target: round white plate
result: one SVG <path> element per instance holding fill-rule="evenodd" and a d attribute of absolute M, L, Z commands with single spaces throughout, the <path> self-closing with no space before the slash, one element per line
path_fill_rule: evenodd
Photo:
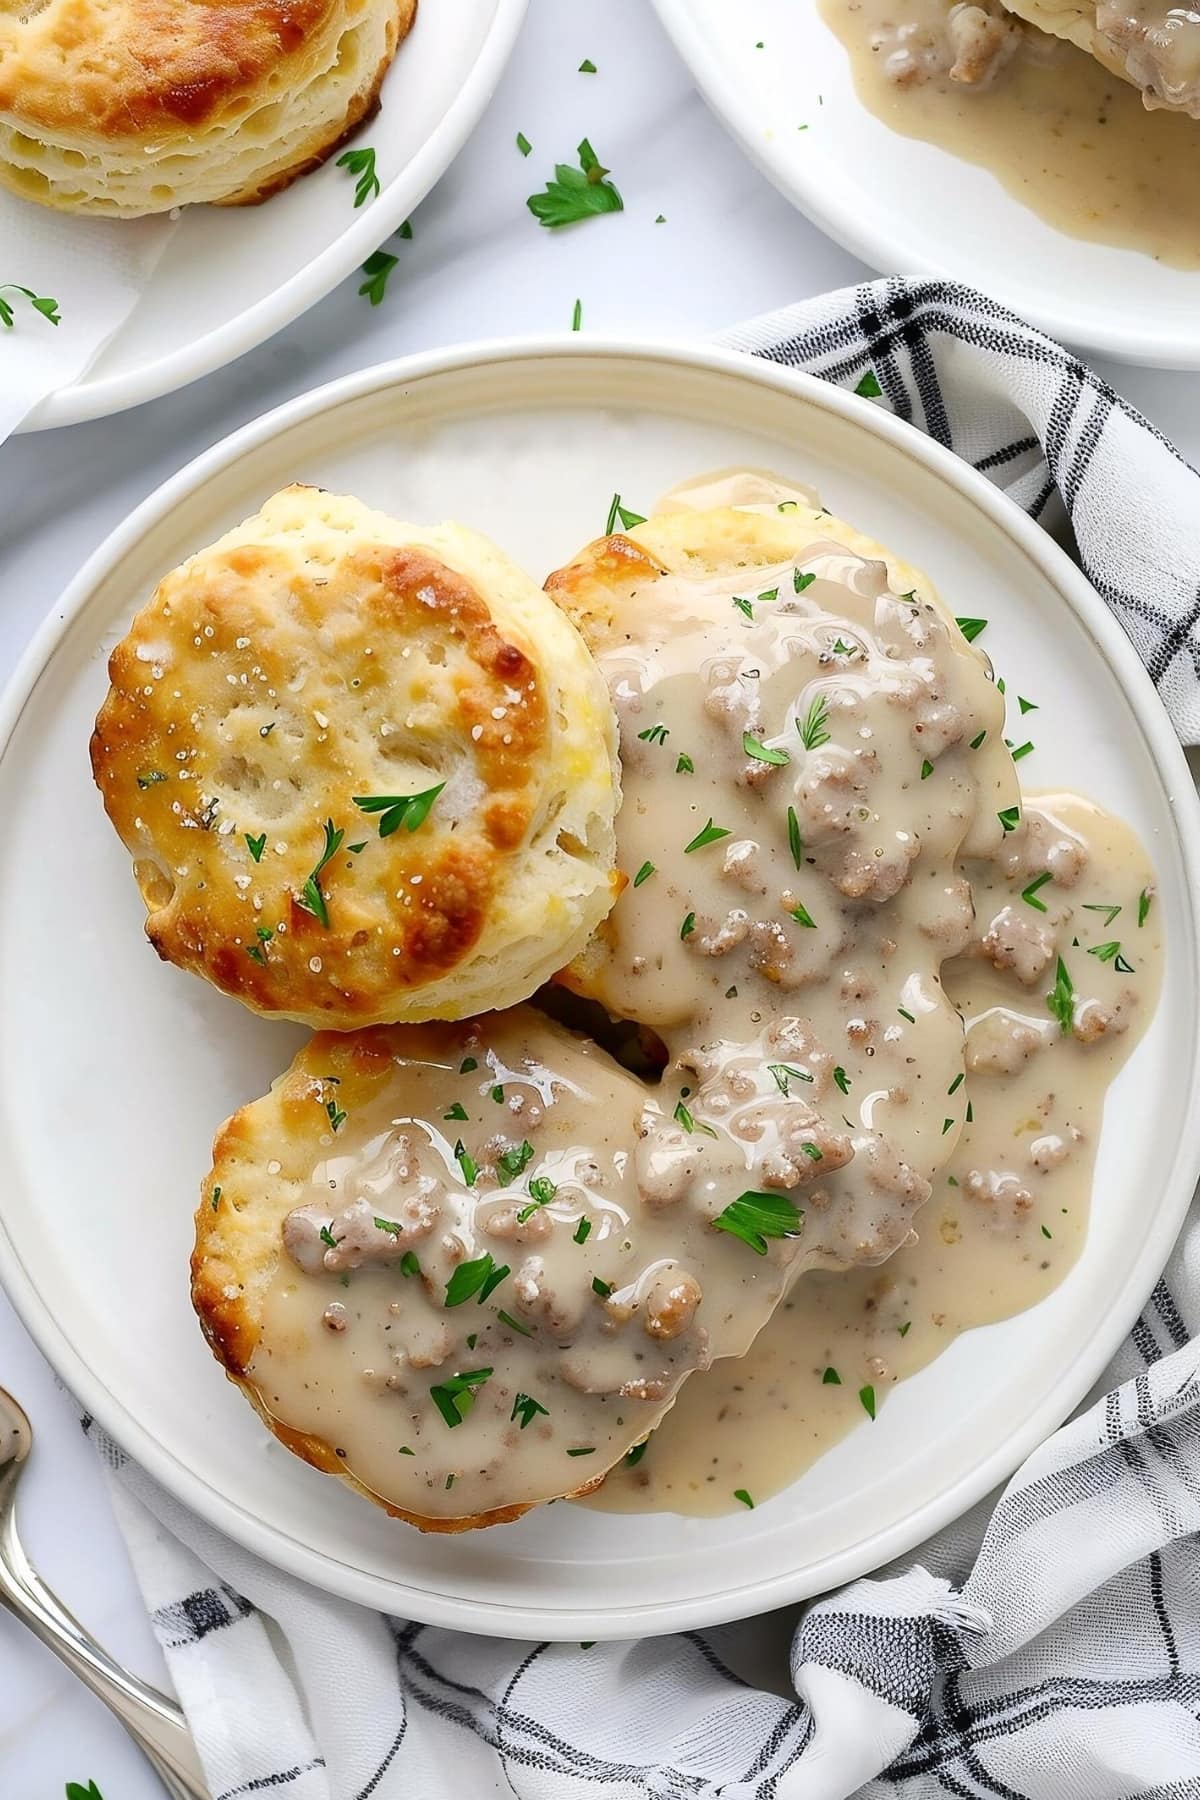
<path fill-rule="evenodd" d="M 881 272 L 954 278 L 981 289 L 1058 338 L 1123 360 L 1179 369 L 1200 368 L 1200 273 L 1166 267 L 1147 255 L 1070 237 L 1024 206 L 983 167 L 961 160 L 932 144 L 892 132 L 857 99 L 845 49 L 808 0 L 654 0 L 658 14 L 706 100 L 750 156 L 794 204 L 834 239 Z"/>
<path fill-rule="evenodd" d="M 260 207 L 185 209 L 134 311 L 83 377 L 40 403 L 21 429 L 38 430 L 105 416 L 165 394 L 227 364 L 287 325 L 363 263 L 408 217 L 444 173 L 475 126 L 499 81 L 525 16 L 528 0 L 425 0 L 383 83 L 380 111 L 360 128 L 348 146 L 372 145 L 381 192 L 356 210 L 354 178 L 333 159 Z"/>
<path fill-rule="evenodd" d="M 1132 1321 L 1175 1239 L 1200 1163 L 1197 1027 L 1200 809 L 1168 722 L 1120 630 L 1065 555 L 966 465 L 867 403 L 787 370 L 709 348 L 671 348 L 567 338 L 453 350 L 372 369 L 293 402 L 206 453 L 145 503 L 84 569 L 29 653 L 0 710 L 0 1275 L 35 1338 L 89 1411 L 174 1493 L 235 1538 L 318 1585 L 405 1616 L 487 1632 L 574 1639 L 656 1632 L 750 1613 L 823 1589 L 898 1554 L 982 1495 L 1079 1401 Z M 790 1489 L 746 1514 L 714 1519 L 611 1516 L 560 1503 L 509 1526 L 453 1538 L 423 1537 L 292 1458 L 263 1428 L 204 1347 L 187 1300 L 191 1216 L 216 1125 L 285 1067 L 302 1033 L 252 1016 L 192 977 L 160 965 L 142 937 L 142 910 L 127 863 L 89 779 L 90 723 L 106 688 L 105 656 L 158 576 L 293 480 L 317 482 L 416 520 L 456 515 L 489 533 L 540 577 L 602 530 L 614 489 L 639 511 L 681 477 L 736 462 L 772 467 L 817 485 L 829 504 L 926 569 L 958 610 L 991 618 L 988 646 L 1011 687 L 1042 698 L 1033 782 L 1078 785 L 1133 821 L 1154 850 L 1169 959 L 1160 1010 L 1109 1100 L 1092 1225 L 1081 1261 L 1054 1295 L 1018 1320 L 966 1335 Z"/>

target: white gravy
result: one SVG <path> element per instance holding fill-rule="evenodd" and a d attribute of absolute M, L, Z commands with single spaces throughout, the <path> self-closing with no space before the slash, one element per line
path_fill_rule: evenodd
<path fill-rule="evenodd" d="M 267 1286 L 250 1378 L 272 1415 L 333 1445 L 346 1470 L 387 1503 L 424 1517 L 463 1518 L 577 1491 L 629 1455 L 665 1417 L 690 1372 L 707 1369 L 637 1463 L 606 1484 L 602 1504 L 717 1511 L 780 1485 L 870 1404 L 963 1326 L 1028 1303 L 1063 1271 L 1081 1236 L 1102 1098 L 1131 1016 L 1149 1013 L 1156 966 L 1154 917 L 1135 923 L 1150 870 L 1124 828 L 1071 796 L 1023 805 L 1003 735 L 1004 703 L 985 660 L 931 598 L 891 591 L 886 565 L 847 550 L 798 490 L 741 483 L 732 492 L 799 515 L 798 554 L 738 580 L 664 574 L 596 648 L 620 719 L 624 793 L 617 847 L 629 884 L 575 980 L 610 1010 L 656 1032 L 667 1058 L 660 1085 L 644 1082 L 528 1006 L 471 1023 L 386 1033 L 363 1070 L 328 1088 L 313 1074 L 315 1153 L 295 1168 L 282 1254 Z M 453 1296 L 487 1257 L 488 1291 Z M 899 1251 L 926 1200 L 925 1245 Z M 1098 936 L 1091 899 L 1123 909 Z M 1060 953 L 1070 978 L 1049 1008 Z M 1087 953 L 1110 938 L 1122 947 L 1107 961 Z M 778 1430 L 783 1395 L 799 1429 Z M 949 998 L 938 975 L 954 959 Z"/>
<path fill-rule="evenodd" d="M 1067 234 L 1139 251 L 1180 269 L 1200 267 L 1200 185 L 1195 177 L 1200 150 L 1200 121 L 1180 113 L 1146 109 L 1139 91 L 1072 44 L 1011 21 L 994 57 L 956 53 L 949 32 L 954 0 L 817 0 L 821 16 L 849 53 L 859 99 L 892 130 L 930 142 L 991 170 L 1023 203 Z M 1182 81 L 1189 70 L 1199 92 L 1200 18 L 1193 12 L 1188 30 L 1191 55 L 1178 77 Z M 1182 63 L 1187 45 L 1178 45 L 1174 57 Z"/>

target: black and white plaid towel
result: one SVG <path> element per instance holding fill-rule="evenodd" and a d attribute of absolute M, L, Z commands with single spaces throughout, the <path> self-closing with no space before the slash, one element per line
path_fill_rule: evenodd
<path fill-rule="evenodd" d="M 482 1639 L 389 1619 L 325 1596 L 259 1561 L 187 1513 L 109 1445 L 114 1497 L 158 1632 L 218 1800 L 279 1793 L 295 1800 L 803 1800 L 929 1800 L 951 1794 L 973 1800 L 1195 1800 L 1200 1791 L 1200 1345 L 1200 1221 L 1194 1212 L 1170 1266 L 1110 1372 L 1112 1392 L 1044 1444 L 1001 1494 L 907 1560 L 811 1605 L 794 1630 L 790 1700 L 745 1686 L 727 1667 L 738 1628 L 583 1648 Z M 740 328 L 726 342 L 853 387 L 873 370 L 886 404 L 986 471 L 1037 518 L 1061 495 L 1086 569 L 1145 659 L 1182 737 L 1200 738 L 1200 479 L 1151 426 L 1065 350 L 973 292 L 943 283 L 882 282 L 818 299 Z"/>

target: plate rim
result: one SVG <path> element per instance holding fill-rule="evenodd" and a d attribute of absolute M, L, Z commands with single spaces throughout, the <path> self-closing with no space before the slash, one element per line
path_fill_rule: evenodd
<path fill-rule="evenodd" d="M 694 18 L 690 0 L 651 0 L 658 20 L 710 110 L 750 160 L 792 204 L 824 234 L 881 275 L 897 274 L 979 287 L 964 271 L 957 273 L 936 258 L 919 256 L 904 240 L 902 213 L 894 231 L 881 221 L 876 229 L 859 228 L 852 206 L 842 209 L 786 157 L 782 139 L 764 137 L 732 74 Z M 1058 341 L 1130 364 L 1182 372 L 1200 371 L 1200 327 L 1156 325 L 1154 331 L 1123 330 L 1114 312 L 1113 325 L 1096 327 L 1066 310 L 1039 307 L 991 285 L 981 290 Z"/>
<path fill-rule="evenodd" d="M 484 1635 L 562 1640 L 656 1635 L 755 1615 L 800 1600 L 876 1569 L 949 1523 L 1010 1475 L 1086 1396 L 1122 1342 L 1167 1261 L 1200 1176 L 1200 1081 L 1193 1079 L 1154 1229 L 1138 1242 L 1115 1302 L 1024 1420 L 934 1501 L 918 1504 L 867 1538 L 807 1566 L 696 1596 L 637 1605 L 556 1609 L 442 1594 L 331 1562 L 283 1529 L 245 1511 L 160 1446 L 151 1431 L 96 1374 L 27 1275 L 0 1209 L 0 1281 L 33 1341 L 94 1419 L 176 1500 L 248 1550 L 323 1591 L 386 1612 Z M 285 431 L 363 396 L 431 377 L 532 359 L 571 362 L 616 358 L 732 377 L 794 397 L 903 450 L 984 514 L 1035 563 L 1090 634 L 1129 704 L 1169 801 L 1185 883 L 1191 953 L 1200 965 L 1200 803 L 1181 746 L 1144 667 L 1114 616 L 1065 552 L 985 476 L 913 427 L 855 395 L 794 369 L 716 345 L 642 334 L 584 335 L 555 333 L 468 342 L 378 363 L 296 396 L 213 444 L 162 483 L 92 553 L 33 637 L 0 695 L 0 762 L 30 697 L 71 628 L 128 549 L 195 489 Z M 1199 1034 L 1191 1046 L 1191 1075 L 1200 1063 Z"/>
<path fill-rule="evenodd" d="M 96 378 L 88 368 L 70 384 L 44 397 L 16 428 L 14 435 L 31 434 L 111 416 L 174 392 L 229 365 L 301 317 L 361 265 L 395 231 L 441 180 L 479 123 L 510 60 L 527 13 L 529 0 L 494 0 L 494 16 L 468 74 L 442 118 L 418 150 L 361 214 L 351 214 L 339 235 L 288 280 L 232 320 L 128 374 Z"/>

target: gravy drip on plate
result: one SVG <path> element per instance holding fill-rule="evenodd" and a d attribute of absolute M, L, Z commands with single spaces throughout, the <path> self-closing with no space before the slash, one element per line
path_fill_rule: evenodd
<path fill-rule="evenodd" d="M 915 1220 L 916 1235 L 881 1267 L 803 1275 L 743 1359 L 717 1365 L 702 1381 L 689 1384 L 634 1466 L 620 1466 L 588 1503 L 611 1510 L 727 1513 L 740 1489 L 758 1503 L 791 1482 L 867 1416 L 864 1403 L 881 1410 L 892 1385 L 927 1365 L 964 1330 L 1013 1316 L 1036 1304 L 1058 1285 L 1078 1258 L 1086 1233 L 1104 1095 L 1152 1012 L 1160 982 L 1161 943 L 1150 865 L 1136 836 L 1112 816 L 1074 794 L 1025 799 L 1026 845 L 1004 861 L 968 863 L 978 916 L 969 953 L 944 968 L 945 987 L 968 1025 L 965 1094 L 972 1112 L 931 1199 Z M 1068 1034 L 1046 1007 L 1061 953 L 1074 993 Z M 1053 859 L 1061 876 L 1036 888 L 1044 914 L 1019 897 Z M 998 968 L 981 953 L 986 943 L 991 954 L 1015 966 Z"/>
<path fill-rule="evenodd" d="M 573 978 L 616 1016 L 637 1020 L 664 1065 L 661 1082 L 643 1081 L 533 1008 L 395 1036 L 376 1079 L 313 1092 L 331 1120 L 314 1165 L 298 1171 L 249 1377 L 274 1416 L 331 1444 L 349 1473 L 390 1504 L 426 1517 L 466 1517 L 580 1490 L 615 1464 L 659 1424 L 688 1373 L 745 1353 L 802 1271 L 860 1271 L 804 1278 L 789 1323 L 805 1313 L 813 1284 L 860 1282 L 909 1238 L 914 1211 L 945 1186 L 969 1113 L 962 1024 L 938 976 L 996 918 L 986 952 L 1033 974 L 1022 1004 L 1052 1038 L 1048 977 L 1028 919 L 1059 926 L 1069 849 L 1058 826 L 1023 811 L 989 666 L 945 612 L 918 592 L 893 592 L 885 563 L 847 550 L 815 507 L 772 489 L 769 503 L 800 514 L 802 547 L 791 561 L 729 578 L 664 574 L 629 604 L 598 656 L 619 716 L 624 783 L 617 849 L 630 884 Z M 1072 950 L 1080 1032 L 1113 971 Z M 975 914 L 963 854 L 1019 882 Z M 1045 915 L 1020 899 L 1025 863 L 1057 871 Z M 1000 1057 L 1052 1053 L 1005 1025 Z M 997 1215 L 1014 1196 L 1006 1187 L 972 1203 Z M 1051 1107 L 1042 1135 L 1064 1134 L 1074 1122 Z M 714 504 L 700 488 L 681 503 Z"/>
<path fill-rule="evenodd" d="M 1066 234 L 1136 250 L 1178 268 L 1200 268 L 1200 188 L 1194 173 L 1200 149 L 1200 122 L 1183 114 L 1148 110 L 1140 93 L 1082 50 L 1013 19 L 992 2 L 986 9 L 945 0 L 818 0 L 821 16 L 847 49 L 861 102 L 894 131 L 929 142 L 991 170 L 1018 199 Z M 1193 16 L 1186 37 L 1195 52 L 1200 44 L 1200 16 Z M 1186 44 L 1175 51 L 1175 63 L 1185 56 Z M 1199 65 L 1192 72 L 1200 95 Z"/>

